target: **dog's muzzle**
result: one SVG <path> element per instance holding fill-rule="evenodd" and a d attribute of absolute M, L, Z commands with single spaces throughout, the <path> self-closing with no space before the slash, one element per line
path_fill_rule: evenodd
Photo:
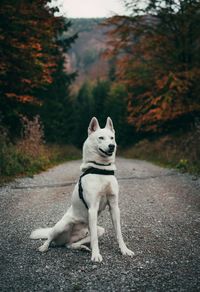
<path fill-rule="evenodd" d="M 113 153 L 115 149 L 115 145 L 113 144 L 109 144 L 108 146 L 108 150 L 106 151 L 100 148 L 99 149 L 104 155 L 108 156 L 112 156 Z"/>

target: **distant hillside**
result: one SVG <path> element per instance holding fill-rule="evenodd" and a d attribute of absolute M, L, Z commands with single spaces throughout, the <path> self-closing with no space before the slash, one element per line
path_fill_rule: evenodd
<path fill-rule="evenodd" d="M 100 26 L 100 23 L 105 19 L 71 19 L 72 25 L 68 34 L 78 33 L 78 38 L 75 43 L 72 47 L 68 54 L 69 59 L 67 65 L 67 69 L 70 71 L 78 71 L 78 76 L 75 83 L 75 87 L 77 88 L 86 80 L 91 80 L 102 79 L 106 77 L 108 68 L 107 62 L 101 57 L 101 53 L 103 52 L 106 47 L 106 37 L 105 33 L 106 31 L 104 27 Z"/>

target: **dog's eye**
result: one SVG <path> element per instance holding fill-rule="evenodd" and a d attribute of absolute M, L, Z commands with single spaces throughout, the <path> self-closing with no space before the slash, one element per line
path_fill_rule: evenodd
<path fill-rule="evenodd" d="M 98 137 L 100 140 L 104 140 L 104 138 L 105 137 L 102 136 Z"/>
<path fill-rule="evenodd" d="M 111 140 L 115 139 L 113 138 L 115 137 L 111 137 Z"/>

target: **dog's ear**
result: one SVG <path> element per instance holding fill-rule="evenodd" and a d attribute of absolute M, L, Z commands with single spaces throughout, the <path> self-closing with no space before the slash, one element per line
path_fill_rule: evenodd
<path fill-rule="evenodd" d="M 106 126 L 105 127 L 109 129 L 113 132 L 115 132 L 113 125 L 113 123 L 110 117 L 108 117 L 106 122 Z"/>
<path fill-rule="evenodd" d="M 94 132 L 100 128 L 99 126 L 98 119 L 97 121 L 96 117 L 93 117 L 90 122 L 88 129 L 88 135 L 89 135 Z"/>

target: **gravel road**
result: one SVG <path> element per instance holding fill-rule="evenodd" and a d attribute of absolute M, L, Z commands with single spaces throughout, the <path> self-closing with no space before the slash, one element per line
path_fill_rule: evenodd
<path fill-rule="evenodd" d="M 200 291 L 200 180 L 186 174 L 180 174 L 173 170 L 161 168 L 145 161 L 117 158 L 117 174 L 119 180 L 120 188 L 120 203 L 122 230 L 127 246 L 135 252 L 135 258 L 124 257 L 120 254 L 115 238 L 108 210 L 104 211 L 99 219 L 99 224 L 106 228 L 106 233 L 99 241 L 100 249 L 103 259 L 103 263 L 91 263 L 90 255 L 87 251 L 68 250 L 64 247 L 52 248 L 44 255 L 36 251 L 42 242 L 30 240 L 29 237 L 31 230 L 40 227 L 52 226 L 63 215 L 70 204 L 70 198 L 75 182 L 78 178 L 80 161 L 76 161 L 65 163 L 31 178 L 18 179 L 4 187 L 0 188 L 0 250 L 0 267 L 1 271 L 0 291 L 68 291 L 149 291 Z"/>

